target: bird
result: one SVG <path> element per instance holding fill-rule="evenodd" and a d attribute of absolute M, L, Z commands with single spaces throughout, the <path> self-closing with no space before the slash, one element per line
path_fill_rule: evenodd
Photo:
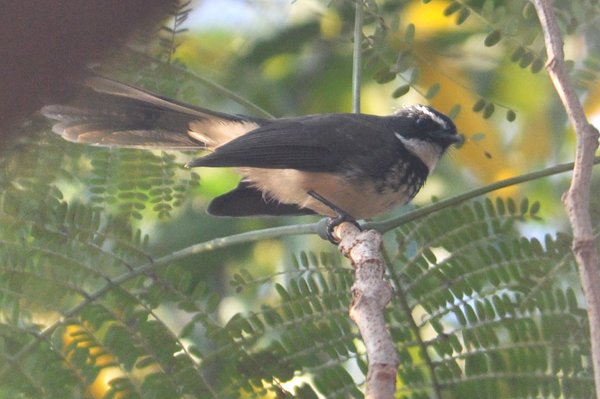
<path fill-rule="evenodd" d="M 352 113 L 329 113 L 271 119 L 214 111 L 188 104 L 101 76 L 92 76 L 81 83 L 83 96 L 76 102 L 46 105 L 40 110 L 43 115 L 56 121 L 52 130 L 68 141 L 98 146 L 185 150 L 204 150 L 208 153 L 187 163 L 187 167 L 236 167 L 242 177 L 236 188 L 213 199 L 206 210 L 212 215 L 229 217 L 299 215 L 317 214 L 329 217 L 328 238 L 335 242 L 332 231 L 340 222 L 370 219 L 412 200 L 449 147 L 463 141 L 450 117 L 428 106 L 418 104 L 405 107 L 387 116 Z"/>

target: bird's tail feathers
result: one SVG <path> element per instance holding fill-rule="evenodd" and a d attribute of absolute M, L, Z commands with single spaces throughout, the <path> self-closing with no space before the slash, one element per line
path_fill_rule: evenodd
<path fill-rule="evenodd" d="M 69 104 L 56 104 L 43 107 L 41 113 L 47 117 L 60 121 L 52 127 L 54 131 L 70 141 L 95 145 L 141 148 L 192 149 L 217 146 L 259 126 L 264 120 L 238 115 L 230 115 L 193 106 L 139 89 L 116 81 L 100 77 L 91 77 L 84 82 L 81 92 L 81 96 Z"/>

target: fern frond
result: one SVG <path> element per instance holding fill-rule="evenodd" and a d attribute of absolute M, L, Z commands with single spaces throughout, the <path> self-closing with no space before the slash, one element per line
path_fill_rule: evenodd
<path fill-rule="evenodd" d="M 401 358 L 400 376 L 404 383 L 402 390 L 406 398 L 448 391 L 463 397 L 544 397 L 574 386 L 584 395 L 593 393 L 593 383 L 589 375 L 589 341 L 585 311 L 579 303 L 581 297 L 571 256 L 565 259 L 570 239 L 562 235 L 547 237 L 544 244 L 534 238 L 521 238 L 515 223 L 536 217 L 540 205 L 523 200 L 518 208 L 512 200 L 497 199 L 495 203 L 489 200 L 479 201 L 432 215 L 401 227 L 397 232 L 402 249 L 394 259 L 390 272 L 397 287 L 400 305 L 391 310 L 391 332 L 397 343 Z M 561 279 L 557 281 L 554 266 L 563 263 Z M 565 287 L 565 274 L 571 274 L 573 284 Z M 545 289 L 538 289 L 541 281 Z"/>
<path fill-rule="evenodd" d="M 159 155 L 149 151 L 131 150 L 122 149 L 115 151 L 108 149 L 90 149 L 88 153 L 91 157 L 91 168 L 90 175 L 86 180 L 86 186 L 89 191 L 89 199 L 99 209 L 103 209 L 108 205 L 116 203 L 120 212 L 129 217 L 141 219 L 148 205 L 152 205 L 152 210 L 161 218 L 169 217 L 173 209 L 181 205 L 186 195 L 192 189 L 198 185 L 199 177 L 196 173 L 185 170 L 181 159 L 177 159 L 175 155 L 163 152 Z"/>
<path fill-rule="evenodd" d="M 169 19 L 170 25 L 165 24 L 161 28 L 160 34 L 158 38 L 158 43 L 162 53 L 162 57 L 168 64 L 172 63 L 174 54 L 179 44 L 177 41 L 177 37 L 188 30 L 182 27 L 183 23 L 187 20 L 189 13 L 193 10 L 190 6 L 191 0 L 184 1 L 178 0 L 173 0 L 170 12 Z"/>

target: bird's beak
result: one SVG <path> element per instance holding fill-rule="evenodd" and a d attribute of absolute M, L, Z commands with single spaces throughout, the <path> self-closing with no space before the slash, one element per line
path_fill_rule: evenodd
<path fill-rule="evenodd" d="M 456 145 L 460 147 L 464 142 L 465 140 L 464 135 L 460 134 L 442 132 L 444 133 L 438 133 L 434 136 L 438 139 L 440 139 L 440 138 L 448 143 L 448 145 Z"/>
<path fill-rule="evenodd" d="M 465 138 L 463 134 L 454 134 L 456 135 L 452 135 L 453 144 L 454 144 L 460 147 L 461 146 L 464 144 L 465 140 Z"/>

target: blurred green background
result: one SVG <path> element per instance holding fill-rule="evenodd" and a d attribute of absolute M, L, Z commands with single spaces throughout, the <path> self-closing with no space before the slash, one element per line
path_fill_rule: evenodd
<path fill-rule="evenodd" d="M 240 179 L 234 170 L 214 169 L 187 170 L 181 166 L 199 153 L 155 152 L 87 147 L 66 142 L 51 132 L 51 122 L 34 116 L 2 147 L 3 231 L 5 278 L 11 280 L 2 296 L 4 326 L 51 326 L 62 333 L 67 361 L 71 361 L 69 351 L 82 348 L 71 340 L 81 321 L 61 323 L 66 312 L 104 284 L 104 277 L 116 278 L 135 266 L 154 261 L 195 244 L 243 232 L 284 225 L 316 222 L 318 217 L 229 219 L 210 217 L 204 211 L 211 198 L 234 187 Z M 413 202 L 418 207 L 497 181 L 573 159 L 574 137 L 544 69 L 545 54 L 534 10 L 522 1 L 381 1 L 366 1 L 363 49 L 362 112 L 385 115 L 407 104 L 424 103 L 452 116 L 467 141 L 443 160 Z M 275 117 L 351 111 L 352 45 L 354 2 L 315 0 L 286 1 L 200 0 L 174 8 L 174 15 L 159 28 L 141 32 L 100 64 L 94 65 L 94 71 L 195 105 L 224 112 L 260 115 L 257 106 Z M 139 292 L 157 317 L 176 335 L 187 325 L 192 311 L 179 303 L 186 296 L 202 298 L 217 325 L 230 323 L 237 312 L 264 312 L 264 306 L 278 306 L 281 295 L 277 283 L 286 284 L 294 277 L 294 265 L 311 263 L 312 255 L 328 268 L 348 267 L 330 244 L 315 236 L 293 236 L 241 244 L 186 257 L 157 272 L 150 272 L 124 286 L 129 294 Z M 599 108 L 597 7 L 596 3 L 558 1 L 572 76 L 590 117 L 594 117 Z M 569 173 L 503 189 L 489 196 L 542 203 L 541 210 L 532 217 L 514 222 L 519 235 L 543 239 L 569 229 L 559 197 L 569 185 Z M 65 286 L 47 290 L 48 280 L 29 285 L 19 279 L 15 260 L 20 256 L 34 264 L 28 283 L 64 267 Z M 102 397 L 113 374 L 88 377 L 89 386 L 82 396 Z M 205 332 L 192 323 L 186 336 L 204 351 L 213 348 L 201 338 Z M 6 346 L 12 357 L 21 348 L 10 335 Z M 0 387 L 0 398 L 19 392 L 8 384 Z M 275 398 L 276 387 L 267 392 L 254 391 L 254 396 Z M 359 365 L 345 366 L 360 384 Z M 598 216 L 597 187 L 593 186 L 594 218 Z M 389 218 L 411 210 L 412 204 L 384 216 Z M 564 285 L 578 285 L 572 273 L 563 278 Z M 208 370 L 209 382 L 219 381 L 218 371 Z M 94 243 L 76 249 L 71 240 Z M 119 300 L 108 299 L 110 309 L 119 309 Z M 108 256 L 107 263 L 94 257 L 94 251 Z M 385 239 L 393 246 L 399 238 L 390 234 Z M 53 249 L 40 251 L 36 239 Z M 132 234 L 140 239 L 130 244 L 125 237 Z M 47 308 L 53 293 L 59 302 Z M 117 262 L 120 255 L 137 263 Z M 357 395 L 352 389 L 339 397 Z M 181 281 L 181 287 L 166 287 Z M 52 262 L 41 262 L 46 255 Z"/>

